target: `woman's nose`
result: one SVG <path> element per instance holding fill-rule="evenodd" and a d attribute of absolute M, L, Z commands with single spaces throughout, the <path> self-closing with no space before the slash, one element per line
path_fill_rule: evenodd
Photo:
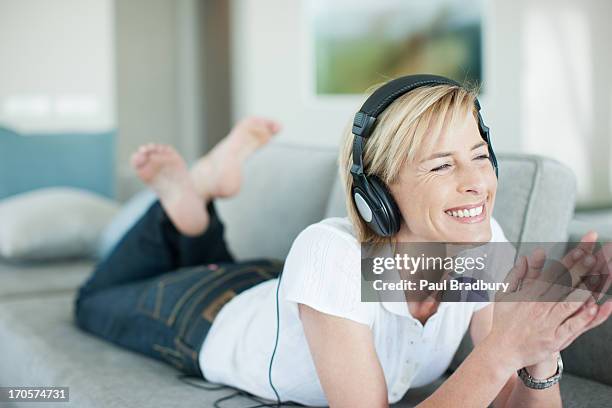
<path fill-rule="evenodd" d="M 475 195 L 479 195 L 486 191 L 486 177 L 482 168 L 476 168 L 473 166 L 464 166 L 458 173 L 458 191 L 461 193 L 471 193 Z"/>

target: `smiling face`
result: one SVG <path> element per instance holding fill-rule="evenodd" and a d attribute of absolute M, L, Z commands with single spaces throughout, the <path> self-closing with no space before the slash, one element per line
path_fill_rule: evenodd
<path fill-rule="evenodd" d="M 479 132 L 477 123 L 471 111 L 456 120 L 452 126 L 445 123 L 435 141 L 418 149 L 413 159 L 404 164 L 395 182 L 388 186 L 397 203 L 404 220 L 396 239 L 400 242 L 488 242 L 491 238 L 490 220 L 494 204 L 497 185 L 497 179 L 489 158 L 487 147 Z"/>

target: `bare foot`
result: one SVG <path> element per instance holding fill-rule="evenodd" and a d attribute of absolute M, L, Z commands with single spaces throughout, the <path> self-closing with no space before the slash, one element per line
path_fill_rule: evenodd
<path fill-rule="evenodd" d="M 216 145 L 210 152 L 195 163 L 191 170 L 192 179 L 199 194 L 207 201 L 215 197 L 228 197 L 236 194 L 239 190 L 241 183 L 241 169 L 244 162 L 254 151 L 269 141 L 280 129 L 280 125 L 274 121 L 258 117 L 249 117 L 242 120 L 231 130 L 230 134 Z"/>
<path fill-rule="evenodd" d="M 131 157 L 131 164 L 141 180 L 152 188 L 157 194 L 162 206 L 178 231 L 185 235 L 192 236 L 200 235 L 206 228 L 209 220 L 204 201 L 195 188 L 184 160 L 171 146 L 157 144 L 148 144 L 140 147 Z"/>

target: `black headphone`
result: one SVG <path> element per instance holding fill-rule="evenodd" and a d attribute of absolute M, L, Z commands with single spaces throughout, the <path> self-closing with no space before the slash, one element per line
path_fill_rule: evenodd
<path fill-rule="evenodd" d="M 378 116 L 399 97 L 419 87 L 440 85 L 445 84 L 461 87 L 460 83 L 445 77 L 426 74 L 419 74 L 400 77 L 385 84 L 379 88 L 365 101 L 360 110 L 355 115 L 352 130 L 354 136 L 353 147 L 353 164 L 350 171 L 353 179 L 352 196 L 354 202 L 361 217 L 376 234 L 383 237 L 389 237 L 399 232 L 401 221 L 401 215 L 396 203 L 386 186 L 377 176 L 365 174 L 363 166 L 363 152 L 366 140 L 372 133 Z M 478 126 L 482 138 L 487 143 L 490 161 L 498 178 L 498 166 L 489 135 L 489 128 L 485 125 L 480 112 L 480 104 L 476 98 L 475 103 L 478 114 Z"/>

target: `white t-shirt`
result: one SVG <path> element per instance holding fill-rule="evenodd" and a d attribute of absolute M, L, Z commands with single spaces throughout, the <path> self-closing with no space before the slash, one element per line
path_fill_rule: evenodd
<path fill-rule="evenodd" d="M 389 404 L 399 401 L 410 387 L 423 386 L 436 380 L 446 371 L 469 325 L 473 313 L 489 303 L 441 303 L 436 313 L 429 318 L 424 326 L 411 316 L 405 303 L 395 302 L 361 302 L 360 247 L 348 218 L 329 218 L 310 226 L 300 233 L 294 242 L 285 263 L 279 291 L 280 334 L 272 371 L 273 382 L 282 400 L 317 406 L 328 404 L 317 375 L 299 316 L 297 303 L 301 303 L 328 314 L 345 318 L 367 325 L 371 328 L 376 350 L 387 384 Z M 199 354 L 199 360 L 204 376 L 208 381 L 230 385 L 268 399 L 275 400 L 275 395 L 268 381 L 268 370 L 276 336 L 277 319 L 276 306 L 277 278 L 262 283 L 241 293 L 224 306 L 216 317 Z M 507 242 L 500 225 L 492 218 L 492 242 Z"/>

